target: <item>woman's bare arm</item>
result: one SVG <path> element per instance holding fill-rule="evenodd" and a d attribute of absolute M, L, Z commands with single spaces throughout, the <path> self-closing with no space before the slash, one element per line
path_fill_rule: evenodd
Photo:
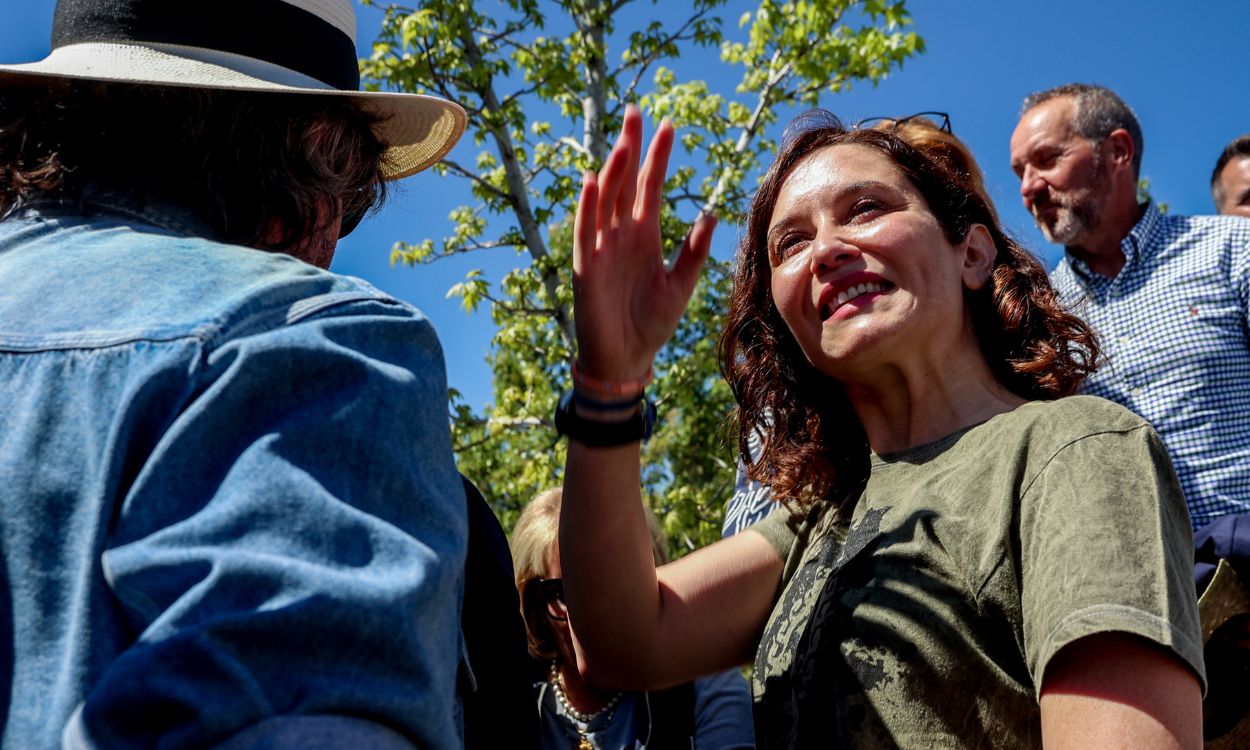
<path fill-rule="evenodd" d="M 1062 649 L 1047 668 L 1041 693 L 1041 715 L 1043 746 L 1049 750 L 1100 748 L 1132 750 L 1197 749 L 1202 747 L 1201 689 L 1196 677 L 1176 656 L 1141 638 L 1122 633 L 1105 633 L 1080 639 Z"/>
<path fill-rule="evenodd" d="M 779 554 L 758 534 L 744 532 L 656 571 L 641 502 L 639 444 L 594 449 L 570 440 L 560 527 L 560 545 L 565 591 L 582 670 L 598 682 L 630 688 L 646 688 L 680 681 L 747 661 L 776 595 L 782 564 Z M 674 136 L 671 124 L 660 125 L 639 171 L 642 123 L 637 108 L 628 107 L 621 136 L 599 175 L 587 173 L 575 220 L 574 287 L 579 366 L 588 375 L 601 380 L 623 382 L 641 379 L 681 318 L 709 248 L 714 220 L 705 216 L 697 221 L 671 268 L 664 263 L 660 226 L 664 178 Z"/>

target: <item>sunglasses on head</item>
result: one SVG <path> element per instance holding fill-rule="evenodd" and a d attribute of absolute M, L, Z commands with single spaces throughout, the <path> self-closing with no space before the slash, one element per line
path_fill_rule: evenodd
<path fill-rule="evenodd" d="M 845 127 L 837 116 L 827 110 L 816 108 L 800 114 L 791 120 L 783 130 L 780 150 L 784 151 L 793 140 L 804 133 L 825 128 L 845 129 Z M 851 129 L 866 129 L 882 123 L 892 123 L 891 133 L 914 119 L 925 118 L 940 119 L 939 129 L 949 134 L 952 130 L 949 116 L 946 112 L 924 111 L 901 117 L 870 117 L 858 121 Z"/>
<path fill-rule="evenodd" d="M 897 131 L 899 127 L 904 125 L 911 121 L 919 118 L 936 119 L 940 118 L 939 130 L 951 134 L 952 130 L 948 113 L 935 111 L 924 111 L 900 118 L 879 116 L 862 119 L 855 124 L 855 129 L 870 128 L 883 123 L 892 123 L 891 133 Z"/>

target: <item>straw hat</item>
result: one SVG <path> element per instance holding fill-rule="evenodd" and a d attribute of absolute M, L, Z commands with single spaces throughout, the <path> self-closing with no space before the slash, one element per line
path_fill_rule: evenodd
<path fill-rule="evenodd" d="M 355 16 L 348 0 L 58 0 L 53 24 L 52 51 L 44 60 L 28 64 L 0 65 L 0 82 L 13 77 L 49 77 L 265 92 L 345 96 L 383 119 L 375 131 L 388 148 L 383 169 L 387 180 L 411 175 L 436 163 L 451 149 L 466 128 L 465 112 L 457 104 L 437 97 L 389 92 L 360 92 L 355 44 Z"/>

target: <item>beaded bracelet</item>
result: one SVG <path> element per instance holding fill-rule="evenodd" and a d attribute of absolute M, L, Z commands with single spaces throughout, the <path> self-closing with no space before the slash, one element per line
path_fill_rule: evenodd
<path fill-rule="evenodd" d="M 583 396 L 601 404 L 628 399 L 635 399 L 642 394 L 654 378 L 654 370 L 650 366 L 641 379 L 625 381 L 611 381 L 595 378 L 582 372 L 575 360 L 571 365 L 571 376 L 575 389 Z"/>

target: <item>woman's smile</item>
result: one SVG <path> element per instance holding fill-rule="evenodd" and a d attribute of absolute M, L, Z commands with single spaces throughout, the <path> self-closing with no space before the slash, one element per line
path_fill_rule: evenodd
<path fill-rule="evenodd" d="M 822 322 L 832 319 L 839 320 L 847 318 L 866 308 L 877 298 L 894 290 L 894 284 L 875 274 L 864 272 L 856 272 L 847 275 L 827 285 L 820 293 L 819 302 L 820 317 Z"/>

